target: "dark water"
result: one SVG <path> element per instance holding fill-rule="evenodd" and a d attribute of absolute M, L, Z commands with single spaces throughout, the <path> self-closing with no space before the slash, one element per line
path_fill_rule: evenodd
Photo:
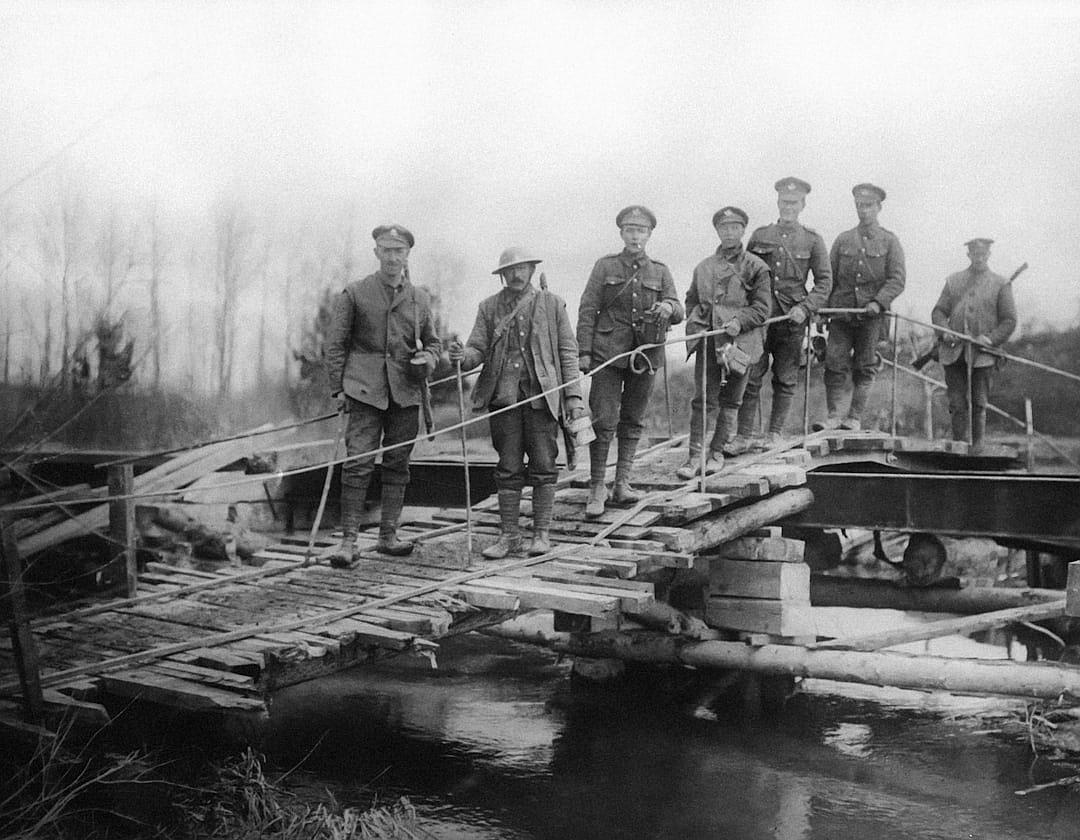
<path fill-rule="evenodd" d="M 778 718 L 752 722 L 710 701 L 706 687 L 683 672 L 641 674 L 618 691 L 584 691 L 571 688 L 567 666 L 545 652 L 479 637 L 466 637 L 443 644 L 437 672 L 418 661 L 362 669 L 284 691 L 276 697 L 266 755 L 278 770 L 302 764 L 289 778 L 317 798 L 329 791 L 344 805 L 367 805 L 375 794 L 382 802 L 406 794 L 424 817 L 424 830 L 439 838 L 775 838 L 782 840 L 900 840 L 904 838 L 1080 838 L 1080 794 L 1059 787 L 1020 797 L 1014 791 L 1076 772 L 1072 767 L 1033 757 L 1025 745 L 980 731 L 986 724 L 957 714 L 990 709 L 986 701 L 941 701 L 907 693 L 882 694 L 877 701 L 812 693 L 797 695 Z"/>

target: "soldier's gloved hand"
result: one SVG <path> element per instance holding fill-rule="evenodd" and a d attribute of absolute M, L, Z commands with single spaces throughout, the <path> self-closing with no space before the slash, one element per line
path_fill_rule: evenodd
<path fill-rule="evenodd" d="M 416 350 L 413 354 L 413 358 L 422 360 L 425 377 L 429 377 L 434 371 L 437 366 L 437 360 L 434 353 L 426 350 Z"/>
<path fill-rule="evenodd" d="M 591 355 L 587 354 L 582 354 L 579 358 L 579 369 L 584 373 L 588 373 L 592 367 L 592 362 Z"/>
<path fill-rule="evenodd" d="M 673 304 L 668 300 L 656 302 L 649 310 L 651 314 L 663 319 L 670 319 L 674 310 Z"/>
<path fill-rule="evenodd" d="M 800 306 L 795 306 L 788 312 L 788 317 L 794 324 L 802 324 L 807 320 L 808 314 L 804 308 Z"/>
<path fill-rule="evenodd" d="M 869 315 L 879 315 L 883 310 L 883 306 L 875 300 L 868 302 L 864 309 Z"/>
<path fill-rule="evenodd" d="M 989 335 L 985 334 L 980 334 L 976 339 L 976 343 L 983 347 L 989 348 L 993 346 Z"/>
<path fill-rule="evenodd" d="M 448 347 L 448 357 L 451 362 L 456 364 L 464 360 L 464 347 L 460 342 L 455 340 L 450 343 Z"/>
<path fill-rule="evenodd" d="M 732 319 L 724 324 L 721 328 L 725 334 L 733 338 L 737 337 L 741 331 L 741 327 L 737 319 Z"/>
<path fill-rule="evenodd" d="M 571 422 L 583 416 L 587 416 L 587 411 L 584 405 L 581 397 L 571 396 L 566 399 L 568 417 Z"/>
<path fill-rule="evenodd" d="M 344 392 L 342 391 L 334 395 L 333 398 L 335 401 L 335 410 L 339 412 L 347 411 L 348 406 L 347 403 L 347 398 Z"/>

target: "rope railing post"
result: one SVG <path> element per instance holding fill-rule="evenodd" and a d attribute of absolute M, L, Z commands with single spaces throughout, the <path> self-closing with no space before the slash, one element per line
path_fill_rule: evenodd
<path fill-rule="evenodd" d="M 928 381 L 923 381 L 923 389 L 925 405 L 924 420 L 924 433 L 927 440 L 934 440 L 933 401 L 934 386 Z"/>
<path fill-rule="evenodd" d="M 892 367 L 891 388 L 891 405 L 890 409 L 891 423 L 890 431 L 891 435 L 895 437 L 897 433 L 897 382 L 899 365 L 895 363 Z M 898 355 L 899 321 L 895 318 L 891 318 L 891 324 L 893 333 L 892 338 L 892 355 L 894 362 L 898 363 Z"/>
<path fill-rule="evenodd" d="M 335 439 L 333 456 L 331 461 L 327 466 L 319 503 L 315 516 L 313 520 L 304 557 L 305 565 L 310 563 L 313 555 L 315 539 L 320 528 L 331 485 L 334 466 L 340 456 L 341 447 L 344 440 L 348 415 L 345 402 L 338 410 L 338 427 Z"/>
<path fill-rule="evenodd" d="M 803 429 L 803 437 L 807 436 L 810 431 L 810 403 L 811 365 L 813 357 L 812 336 L 812 328 L 813 316 L 809 315 L 806 321 L 806 361 L 804 383 Z"/>
<path fill-rule="evenodd" d="M 467 442 L 467 428 L 461 425 L 461 447 L 464 473 L 466 512 L 466 546 L 467 556 L 472 557 L 473 535 L 470 469 Z M 455 368 L 459 417 L 462 425 L 465 421 L 465 407 L 461 363 L 458 359 L 455 363 Z"/>
<path fill-rule="evenodd" d="M 972 341 L 965 341 L 964 351 L 966 374 L 965 396 L 966 404 L 967 420 L 965 430 L 965 439 L 969 444 L 973 444 L 973 426 L 974 422 L 973 411 L 973 383 L 974 355 Z M 968 326 L 965 316 L 964 331 L 967 334 Z"/>
<path fill-rule="evenodd" d="M 1025 413 L 1025 429 L 1027 440 L 1027 448 L 1026 463 L 1028 471 L 1033 470 L 1034 460 L 1034 428 L 1032 402 L 1030 397 L 1025 397 L 1024 401 Z"/>
<path fill-rule="evenodd" d="M 44 719 L 44 706 L 39 662 L 35 640 L 32 633 L 26 607 L 23 568 L 13 527 L 14 516 L 0 511 L 0 611 L 5 614 L 20 688 L 22 693 L 25 718 L 29 724 L 41 724 Z"/>
<path fill-rule="evenodd" d="M 134 482 L 134 468 L 131 462 L 110 467 L 108 471 L 108 487 L 110 494 L 118 498 L 109 505 L 109 531 L 111 539 L 119 546 L 122 559 L 121 565 L 123 577 L 121 588 L 124 596 L 130 598 L 136 596 L 138 584 L 136 553 L 136 533 L 134 511 L 134 503 L 130 498 Z"/>
<path fill-rule="evenodd" d="M 707 395 L 707 375 L 709 344 L 709 338 L 702 338 L 698 348 L 698 359 L 701 363 L 700 391 L 701 395 L 701 437 L 699 449 L 700 492 L 705 494 L 705 475 L 707 459 L 706 453 L 709 409 Z"/>

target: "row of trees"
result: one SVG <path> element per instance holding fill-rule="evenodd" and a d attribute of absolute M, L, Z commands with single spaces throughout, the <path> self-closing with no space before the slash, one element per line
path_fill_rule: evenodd
<path fill-rule="evenodd" d="M 360 269 L 369 270 L 366 231 L 357 231 L 357 206 L 345 200 L 302 211 L 281 202 L 245 199 L 232 192 L 210 201 L 208 210 L 186 215 L 151 203 L 126 203 L 113 195 L 95 194 L 68 172 L 44 181 L 32 197 L 24 193 L 0 206 L 0 299 L 2 303 L 0 376 L 4 385 L 56 385 L 66 391 L 76 390 L 84 379 L 99 383 L 103 344 L 112 342 L 111 353 L 122 352 L 127 342 L 133 342 L 133 382 L 154 391 L 169 388 L 222 396 L 294 383 L 299 373 L 295 354 L 319 355 L 318 309 L 328 290 L 337 290 Z M 460 281 L 459 261 L 447 252 L 428 250 L 423 278 L 437 295 Z"/>

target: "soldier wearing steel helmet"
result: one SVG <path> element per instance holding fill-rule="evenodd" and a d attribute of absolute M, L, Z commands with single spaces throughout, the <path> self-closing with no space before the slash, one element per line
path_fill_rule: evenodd
<path fill-rule="evenodd" d="M 380 225 L 372 233 L 381 270 L 346 285 L 335 303 L 325 348 L 331 392 L 348 412 L 346 443 L 349 457 L 415 439 L 419 430 L 419 408 L 425 396 L 426 379 L 435 368 L 441 347 L 427 293 L 411 284 L 406 265 L 415 240 L 412 233 L 400 225 Z M 377 551 L 395 556 L 409 554 L 414 544 L 397 540 L 396 531 L 409 478 L 410 444 L 391 449 L 383 455 L 381 471 L 382 505 Z M 342 470 L 341 510 L 342 542 L 330 557 L 331 565 L 342 569 L 354 563 L 357 533 L 375 456 L 346 462 Z"/>
<path fill-rule="evenodd" d="M 596 261 L 579 304 L 577 339 L 580 349 L 580 370 L 590 372 L 608 360 L 644 344 L 662 342 L 668 326 L 683 321 L 683 311 L 668 266 L 646 255 L 645 248 L 656 225 L 656 217 L 647 207 L 633 205 L 620 210 L 615 219 L 625 246 L 621 252 L 608 255 Z M 585 516 L 592 518 L 602 515 L 607 500 L 606 467 L 612 437 L 618 437 L 617 463 L 613 493 L 614 502 L 631 505 L 641 498 L 630 486 L 631 465 L 644 427 L 643 420 L 657 369 L 666 363 L 663 347 L 644 351 L 649 363 L 636 370 L 629 358 L 620 358 L 593 374 L 589 399 L 596 438 L 590 446 L 590 487 Z"/>
<path fill-rule="evenodd" d="M 761 359 L 750 371 L 739 415 L 738 435 L 723 448 L 724 455 L 739 455 L 753 448 L 758 429 L 759 392 L 765 374 L 772 365 L 772 401 L 765 446 L 774 445 L 782 432 L 794 398 L 805 323 L 828 299 L 832 286 L 832 275 L 827 246 L 819 233 L 801 224 L 799 217 L 812 186 L 799 178 L 787 177 L 775 182 L 779 218 L 777 222 L 757 228 L 750 236 L 746 249 L 766 262 L 772 273 L 772 316 L 787 316 L 788 320 L 770 325 L 766 330 L 765 347 Z M 808 291 L 807 282 L 812 274 L 813 282 Z"/>
<path fill-rule="evenodd" d="M 500 517 L 500 538 L 481 553 L 495 560 L 522 552 L 519 518 L 522 489 L 527 482 L 533 487 L 533 538 L 527 550 L 530 555 L 541 555 L 550 550 L 550 528 L 555 492 L 558 424 L 563 405 L 570 420 L 585 413 L 578 377 L 578 349 L 563 299 L 532 284 L 532 276 L 541 260 L 519 246 L 505 249 L 493 274 L 501 275 L 505 288 L 481 302 L 471 334 L 464 345 L 454 340 L 447 349 L 451 362 L 460 362 L 464 371 L 484 364 L 471 396 L 474 409 L 487 410 L 504 408 L 524 400 L 523 404 L 489 417 L 492 442 L 499 456 L 495 475 Z M 543 393 L 569 381 L 573 383 L 560 391 Z"/>
<path fill-rule="evenodd" d="M 852 188 L 859 226 L 838 235 L 830 251 L 833 285 L 827 306 L 831 308 L 862 309 L 862 313 L 830 317 L 824 376 L 828 416 L 824 423 L 814 423 L 814 430 L 839 428 L 858 431 L 877 371 L 877 343 L 883 322 L 882 314 L 904 289 L 906 274 L 904 252 L 896 235 L 880 226 L 877 220 L 887 193 L 873 184 L 863 183 Z M 841 404 L 847 396 L 850 377 L 850 403 L 845 415 Z"/>
<path fill-rule="evenodd" d="M 976 448 L 982 445 L 985 433 L 987 407 L 993 372 L 999 359 L 985 350 L 1003 344 L 1016 328 L 1017 314 L 1010 282 L 989 269 L 988 264 L 992 239 L 976 238 L 966 242 L 970 267 L 949 276 L 931 316 L 933 324 L 973 336 L 976 346 L 948 334 L 942 334 L 939 339 L 938 358 L 944 368 L 954 441 L 969 440 Z"/>

